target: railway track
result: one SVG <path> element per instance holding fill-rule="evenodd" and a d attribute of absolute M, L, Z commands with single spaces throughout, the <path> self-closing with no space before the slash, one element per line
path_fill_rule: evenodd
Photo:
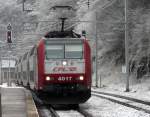
<path fill-rule="evenodd" d="M 150 103 L 149 101 L 145 101 L 138 99 L 130 97 L 120 95 L 116 94 L 101 92 L 96 91 L 92 91 L 92 95 L 103 99 L 106 99 L 113 102 L 129 107 L 135 109 L 139 111 L 144 111 L 146 113 L 150 114 Z"/>
<path fill-rule="evenodd" d="M 45 105 L 41 106 L 37 106 L 39 114 L 40 117 L 64 117 L 66 114 L 67 116 L 68 117 L 70 116 L 71 117 L 74 115 L 78 117 L 93 117 L 93 116 L 84 110 L 80 108 L 79 108 L 75 110 L 70 109 L 64 110 L 66 109 L 59 110 L 61 109 L 58 110 L 54 108 L 50 105 L 49 106 Z"/>
<path fill-rule="evenodd" d="M 38 113 L 39 113 L 39 117 L 60 117 L 56 111 L 50 106 L 46 105 L 41 105 L 43 106 L 39 105 L 41 106 L 37 105 Z"/>
<path fill-rule="evenodd" d="M 93 117 L 92 114 L 91 114 L 84 110 L 84 109 L 79 108 L 76 110 L 84 116 L 82 117 Z"/>
<path fill-rule="evenodd" d="M 60 107 L 62 108 L 60 109 L 55 108 L 53 105 L 48 105 L 42 102 L 43 101 L 39 99 L 33 91 L 31 91 L 33 96 L 33 98 L 36 103 L 36 104 L 39 114 L 40 117 L 63 117 L 65 116 L 61 116 L 59 113 L 63 114 L 62 113 L 68 114 L 67 115 L 67 117 L 70 117 L 68 116 L 72 117 L 72 113 L 74 113 L 79 117 L 93 117 L 92 114 L 89 113 L 80 107 L 78 106 L 72 107 L 72 106 L 68 108 L 67 106 L 64 106 L 64 108 Z M 66 108 L 68 109 L 63 109 Z"/>

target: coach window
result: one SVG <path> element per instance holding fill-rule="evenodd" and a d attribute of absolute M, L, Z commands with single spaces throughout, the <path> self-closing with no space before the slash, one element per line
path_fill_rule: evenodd
<path fill-rule="evenodd" d="M 64 58 L 64 45 L 46 45 L 46 59 L 53 59 L 60 58 Z"/>
<path fill-rule="evenodd" d="M 79 58 L 79 59 L 83 58 L 83 48 L 81 44 L 77 45 L 65 45 L 65 58 Z"/>

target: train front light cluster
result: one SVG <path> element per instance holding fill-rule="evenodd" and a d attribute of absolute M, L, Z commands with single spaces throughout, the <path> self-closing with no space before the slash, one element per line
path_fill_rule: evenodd
<path fill-rule="evenodd" d="M 75 80 L 82 81 L 84 80 L 84 76 L 80 75 L 82 76 L 80 76 Z"/>
<path fill-rule="evenodd" d="M 50 81 L 51 79 L 51 77 L 47 76 L 46 77 L 46 81 Z"/>
<path fill-rule="evenodd" d="M 85 77 L 81 76 L 80 75 L 79 80 L 83 81 L 85 79 L 83 78 Z"/>
<path fill-rule="evenodd" d="M 65 67 L 67 65 L 67 61 L 63 61 L 62 63 Z"/>

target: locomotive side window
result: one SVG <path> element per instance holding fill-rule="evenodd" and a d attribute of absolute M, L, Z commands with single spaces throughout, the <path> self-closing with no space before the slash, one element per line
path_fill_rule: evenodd
<path fill-rule="evenodd" d="M 51 59 L 60 58 L 64 58 L 64 45 L 46 45 L 46 59 Z"/>
<path fill-rule="evenodd" d="M 79 59 L 83 58 L 83 48 L 81 44 L 76 45 L 70 44 L 72 45 L 65 45 L 65 58 L 81 58 Z"/>

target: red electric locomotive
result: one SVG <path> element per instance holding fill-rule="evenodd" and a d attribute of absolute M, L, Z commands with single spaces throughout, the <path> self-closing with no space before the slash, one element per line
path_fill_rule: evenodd
<path fill-rule="evenodd" d="M 64 32 L 50 32 L 46 34 L 44 38 L 41 39 L 37 45 L 32 48 L 30 52 L 26 53 L 17 63 L 16 68 L 17 69 L 21 71 L 18 71 L 18 81 L 24 85 L 26 85 L 30 86 L 30 88 L 34 89 L 41 99 L 47 100 L 51 103 L 64 104 L 77 104 L 82 103 L 86 101 L 90 98 L 91 94 L 91 54 L 90 47 L 87 40 L 82 38 L 78 35 L 74 33 L 71 31 L 66 31 Z"/>

